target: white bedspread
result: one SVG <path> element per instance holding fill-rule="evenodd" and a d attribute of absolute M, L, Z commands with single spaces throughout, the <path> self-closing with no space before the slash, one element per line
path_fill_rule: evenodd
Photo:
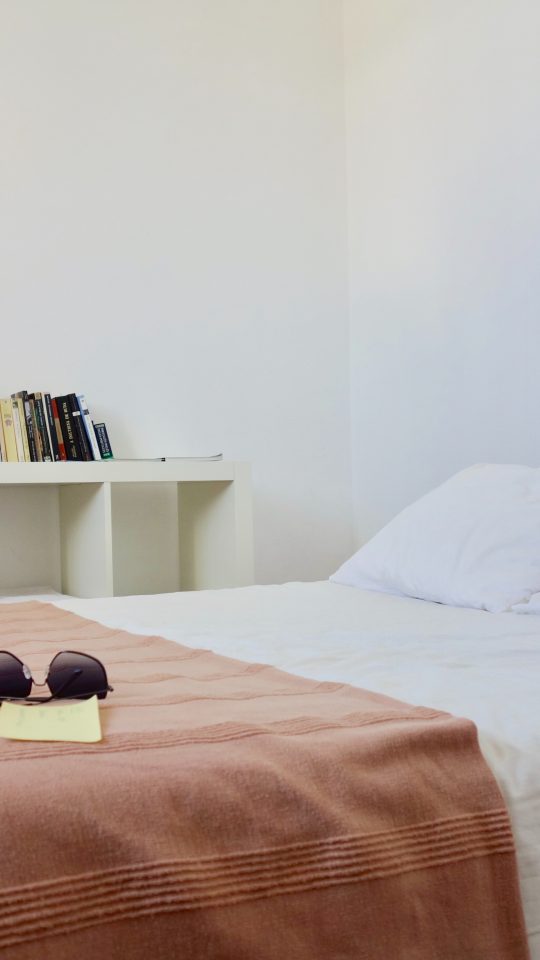
<path fill-rule="evenodd" d="M 190 593 L 89 600 L 53 597 L 60 606 L 109 625 L 140 633 L 155 633 L 188 645 L 208 647 L 217 652 L 246 660 L 271 663 L 288 671 L 323 680 L 345 681 L 417 704 L 436 707 L 472 719 L 478 726 L 482 750 L 500 785 L 509 807 L 515 832 L 525 913 L 533 960 L 540 958 L 540 618 L 512 613 L 494 614 L 362 591 L 328 582 L 317 582 Z"/>

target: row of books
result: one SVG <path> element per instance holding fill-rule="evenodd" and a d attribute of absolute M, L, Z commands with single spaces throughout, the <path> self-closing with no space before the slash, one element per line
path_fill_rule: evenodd
<path fill-rule="evenodd" d="M 106 460 L 114 458 L 112 452 L 105 423 L 93 423 L 84 395 L 72 393 L 64 396 L 52 397 L 48 393 L 20 391 L 8 398 L 0 399 L 0 460 L 12 462 L 38 462 Z"/>

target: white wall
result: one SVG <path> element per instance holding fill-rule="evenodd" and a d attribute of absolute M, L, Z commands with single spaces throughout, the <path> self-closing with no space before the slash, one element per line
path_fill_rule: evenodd
<path fill-rule="evenodd" d="M 540 5 L 534 0 L 361 0 L 345 0 L 350 272 L 353 466 L 358 540 L 364 540 L 407 503 L 463 466 L 480 461 L 540 463 L 540 215 Z"/>
<path fill-rule="evenodd" d="M 98 419 L 106 419 L 116 456 L 149 456 L 216 452 L 252 462 L 255 482 L 256 572 L 259 581 L 325 577 L 351 549 L 351 528 L 343 80 L 341 3 L 327 0 L 97 0 L 0 0 L 0 314 L 1 320 L 0 395 L 20 389 L 84 390 Z"/>

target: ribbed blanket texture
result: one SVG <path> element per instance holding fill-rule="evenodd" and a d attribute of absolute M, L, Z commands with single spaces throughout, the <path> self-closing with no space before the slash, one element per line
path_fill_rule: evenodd
<path fill-rule="evenodd" d="M 105 627 L 48 604 L 25 602 L 0 606 L 0 649 L 12 650 L 39 675 L 59 649 L 76 649 L 101 658 L 115 690 L 100 706 L 104 739 L 96 745 L 0 741 L 0 957 L 10 960 L 342 960 L 527 960 L 527 951 L 510 823 L 501 794 L 481 755 L 474 724 L 433 709 L 413 706 L 346 685 L 302 679 L 261 664 L 248 664 L 152 636 L 138 636 Z"/>

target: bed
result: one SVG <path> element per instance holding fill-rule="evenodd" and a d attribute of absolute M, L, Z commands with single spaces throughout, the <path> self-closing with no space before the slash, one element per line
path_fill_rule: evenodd
<path fill-rule="evenodd" d="M 326 581 L 192 593 L 85 600 L 44 593 L 35 597 L 108 626 L 144 635 L 156 634 L 187 646 L 209 648 L 220 654 L 251 662 L 271 663 L 291 673 L 319 680 L 351 683 L 414 704 L 435 707 L 473 720 L 478 727 L 481 749 L 503 793 L 510 812 L 516 844 L 523 905 L 532 959 L 540 960 L 540 730 L 537 687 L 540 670 L 540 622 L 536 616 L 516 612 L 495 614 L 346 587 Z"/>
<path fill-rule="evenodd" d="M 155 955 L 166 960 L 181 954 L 202 960 L 280 960 L 357 960 L 527 960 L 540 960 L 540 731 L 537 687 L 540 664 L 540 470 L 484 464 L 461 473 L 406 510 L 325 581 L 150 596 L 79 599 L 38 591 L 0 608 L 0 638 L 42 668 L 55 648 L 84 650 L 104 660 L 115 690 L 102 705 L 106 737 L 100 745 L 0 743 L 3 807 L 0 946 L 12 960 L 65 960 L 73 950 L 85 960 L 98 952 L 109 960 Z"/>

